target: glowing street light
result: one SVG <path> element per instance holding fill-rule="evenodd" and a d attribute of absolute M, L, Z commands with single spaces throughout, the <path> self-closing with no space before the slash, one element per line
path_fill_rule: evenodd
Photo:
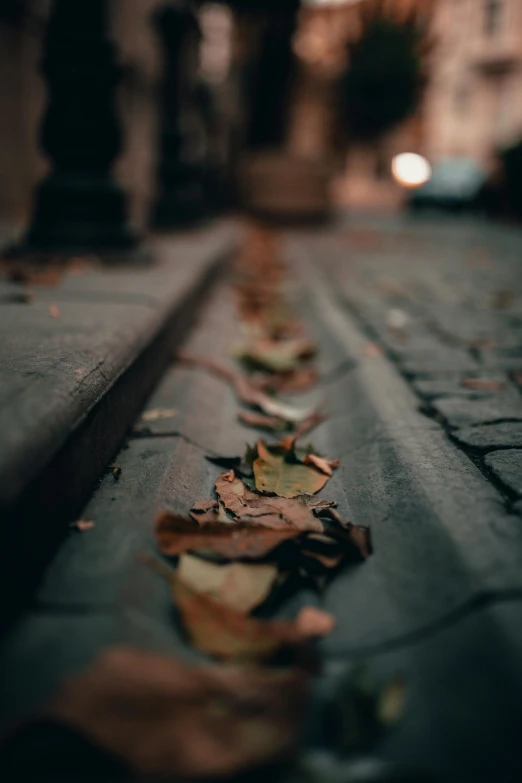
<path fill-rule="evenodd" d="M 419 187 L 428 182 L 432 174 L 432 169 L 430 164 L 423 156 L 413 153 L 403 153 L 394 157 L 392 163 L 392 174 L 395 180 L 404 187 L 413 188 Z"/>

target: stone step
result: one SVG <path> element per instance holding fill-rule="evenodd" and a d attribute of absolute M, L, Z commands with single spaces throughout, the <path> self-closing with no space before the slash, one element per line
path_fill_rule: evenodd
<path fill-rule="evenodd" d="M 516 728 L 522 719 L 522 583 L 519 566 L 522 549 L 517 519 L 507 513 L 495 489 L 452 443 L 443 439 L 439 425 L 417 413 L 415 397 L 386 358 L 363 355 L 367 338 L 341 307 L 321 269 L 314 269 L 303 242 L 291 246 L 296 270 L 306 283 L 301 303 L 304 319 L 321 346 L 320 365 L 323 377 L 317 389 L 299 404 L 324 399 L 332 417 L 309 436 L 319 450 L 343 463 L 321 494 L 338 501 L 340 514 L 359 524 L 372 524 L 376 553 L 364 564 L 348 567 L 320 595 L 304 590 L 287 598 L 277 609 L 277 616 L 292 618 L 303 604 L 321 605 L 336 615 L 338 627 L 320 646 L 325 671 L 317 681 L 309 721 L 308 743 L 315 749 L 330 749 L 332 743 L 325 711 L 330 699 L 342 692 L 342 682 L 353 667 L 365 660 L 380 681 L 401 674 L 407 683 L 407 705 L 403 722 L 373 749 L 374 758 L 421 771 L 415 781 L 431 780 L 458 783 L 521 780 L 522 768 Z M 202 658 L 187 643 L 176 621 L 168 585 L 141 560 L 140 552 L 155 553 L 153 529 L 155 513 L 167 505 L 184 515 L 194 501 L 210 497 L 219 469 L 204 458 L 209 454 L 238 455 L 257 434 L 236 421 L 238 406 L 229 387 L 202 371 L 173 365 L 145 407 L 172 409 L 173 416 L 153 422 L 137 421 L 115 463 L 122 469 L 118 479 L 108 470 L 81 516 L 96 525 L 84 534 L 72 530 L 47 571 L 32 607 L 5 638 L 0 653 L 5 685 L 0 700 L 0 724 L 4 729 L 30 713 L 51 695 L 65 676 L 79 671 L 97 654 L 117 642 L 197 660 Z M 223 357 L 239 331 L 228 291 L 221 287 L 216 289 L 198 327 L 183 346 L 190 353 Z"/>
<path fill-rule="evenodd" d="M 68 274 L 53 287 L 31 284 L 29 297 L 16 297 L 14 290 L 27 294 L 27 287 L 8 285 L 0 302 L 0 518 L 0 567 L 3 597 L 10 595 L 4 612 L 9 616 L 28 595 L 70 523 L 79 514 L 98 478 L 120 446 L 125 435 L 196 316 L 206 294 L 237 241 L 233 224 L 221 223 L 199 232 L 153 240 L 153 263 L 147 266 L 91 268 L 80 274 Z"/>

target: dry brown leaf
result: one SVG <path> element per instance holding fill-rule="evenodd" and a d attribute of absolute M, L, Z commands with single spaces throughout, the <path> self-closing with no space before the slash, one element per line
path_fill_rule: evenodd
<path fill-rule="evenodd" d="M 337 505 L 336 501 L 332 501 L 319 498 L 313 495 L 303 494 L 295 497 L 294 500 L 307 506 L 312 509 L 316 512 L 320 512 L 326 509 L 332 508 Z"/>
<path fill-rule="evenodd" d="M 318 470 L 328 476 L 330 476 L 333 474 L 333 470 L 337 468 L 340 464 L 340 460 L 328 460 L 325 458 L 312 454 L 309 454 L 305 457 L 304 464 L 309 464 L 314 466 Z"/>
<path fill-rule="evenodd" d="M 285 340 L 277 340 L 265 338 L 249 342 L 234 352 L 237 357 L 266 370 L 276 372 L 282 372 L 295 370 L 299 368 L 303 360 L 310 358 L 316 351 L 316 344 L 310 341 L 301 339 Z"/>
<path fill-rule="evenodd" d="M 15 262 L 7 265 L 7 271 L 8 279 L 17 282 L 27 284 L 47 286 L 56 286 L 64 275 L 64 266 L 51 266 L 38 268 L 34 267 L 23 267 Z"/>
<path fill-rule="evenodd" d="M 140 419 L 144 422 L 151 422 L 175 417 L 178 412 L 176 409 L 151 409 L 146 411 L 141 415 Z"/>
<path fill-rule="evenodd" d="M 379 345 L 373 342 L 367 342 L 363 347 L 361 352 L 364 357 L 373 358 L 380 358 L 383 356 L 383 352 Z"/>
<path fill-rule="evenodd" d="M 56 319 L 61 317 L 61 315 L 60 311 L 58 307 L 54 302 L 53 304 L 49 305 L 48 311 L 50 317 Z"/>
<path fill-rule="evenodd" d="M 298 439 L 312 431 L 316 427 L 327 420 L 328 416 L 323 413 L 315 412 L 298 423 L 294 431 L 294 436 Z"/>
<path fill-rule="evenodd" d="M 183 582 L 174 574 L 172 578 L 173 600 L 180 613 L 186 631 L 195 647 L 200 650 L 219 659 L 247 663 L 259 662 L 274 657 L 276 653 L 285 648 L 299 648 L 303 643 L 304 637 L 295 623 L 281 620 L 259 620 L 219 603 L 205 595 L 194 590 Z"/>
<path fill-rule="evenodd" d="M 270 763 L 290 759 L 297 750 L 301 732 L 309 678 L 299 669 L 274 670 L 270 668 L 219 666 L 192 666 L 174 658 L 121 647 L 110 650 L 95 660 L 86 671 L 65 682 L 58 694 L 41 711 L 40 716 L 69 726 L 130 767 L 132 776 L 154 780 L 189 780 L 227 777 Z"/>
<path fill-rule="evenodd" d="M 179 579 L 194 590 L 203 593 L 218 602 L 241 612 L 248 613 L 264 602 L 270 593 L 278 578 L 278 571 L 275 565 L 267 564 L 251 564 L 235 563 L 224 565 L 212 563 L 190 555 L 182 555 L 176 572 Z"/>
<path fill-rule="evenodd" d="M 402 717 L 404 712 L 406 699 L 406 691 L 405 682 L 401 679 L 397 678 L 387 683 L 383 688 L 379 695 L 378 708 L 378 717 L 380 722 L 385 725 L 393 725 L 399 721 Z"/>
<path fill-rule="evenodd" d="M 86 532 L 94 528 L 96 524 L 93 520 L 85 520 L 81 519 L 71 524 L 71 527 L 76 529 L 81 532 Z"/>
<path fill-rule="evenodd" d="M 242 410 L 238 412 L 237 418 L 240 422 L 248 426 L 275 432 L 287 429 L 287 424 L 284 419 L 273 416 L 268 416 L 262 413 L 248 410 Z"/>
<path fill-rule="evenodd" d="M 263 441 L 259 440 L 257 445 L 258 457 L 254 462 L 254 471 L 256 487 L 260 491 L 272 493 L 285 498 L 294 498 L 299 495 L 308 494 L 314 494 L 324 487 L 328 479 L 326 475 L 318 471 L 315 467 L 297 462 L 291 462 L 286 459 L 285 454 L 274 454 L 269 451 Z"/>
<path fill-rule="evenodd" d="M 322 523 L 314 516 L 313 511 L 307 504 L 279 496 L 278 497 L 262 496 L 248 489 L 232 470 L 218 478 L 215 486 L 219 497 L 225 508 L 236 516 L 238 523 L 261 525 L 276 530 L 284 530 L 289 527 L 302 531 L 315 531 L 320 532 L 324 529 Z"/>
<path fill-rule="evenodd" d="M 256 407 L 269 416 L 283 419 L 287 422 L 297 424 L 311 418 L 316 412 L 310 409 L 299 409 L 270 397 L 257 389 L 250 382 L 247 377 L 235 371 L 223 362 L 209 357 L 197 357 L 184 354 L 177 356 L 179 362 L 185 365 L 205 370 L 231 384 L 239 401 L 250 407 Z"/>
<path fill-rule="evenodd" d="M 265 374 L 260 380 L 255 382 L 256 388 L 265 393 L 284 394 L 292 394 L 301 393 L 307 391 L 317 383 L 318 377 L 318 371 L 313 367 L 301 367 L 289 372 L 280 372 Z"/>
<path fill-rule="evenodd" d="M 156 524 L 156 536 L 160 553 L 172 557 L 191 552 L 211 552 L 230 560 L 241 559 L 261 559 L 285 541 L 297 537 L 301 532 L 298 528 L 289 526 L 276 530 L 272 530 L 264 526 L 239 522 L 231 524 L 206 524 L 201 528 L 192 521 L 165 511 L 158 516 Z"/>
<path fill-rule="evenodd" d="M 233 521 L 228 516 L 222 503 L 214 500 L 204 500 L 195 503 L 190 512 L 190 517 L 200 525 L 211 525 L 220 523 L 230 525 Z"/>
<path fill-rule="evenodd" d="M 464 378 L 460 381 L 462 386 L 469 389 L 481 391 L 495 391 L 504 389 L 506 385 L 505 381 L 492 380 L 477 378 Z"/>
<path fill-rule="evenodd" d="M 308 551 L 304 546 L 300 553 L 304 556 L 312 558 L 320 563 L 325 569 L 335 569 L 342 563 L 345 557 L 345 552 L 333 555 L 327 555 L 314 551 Z"/>
<path fill-rule="evenodd" d="M 315 607 L 307 606 L 300 610 L 296 618 L 296 624 L 304 636 L 313 637 L 311 638 L 328 636 L 334 629 L 336 625 L 336 620 L 333 615 Z"/>

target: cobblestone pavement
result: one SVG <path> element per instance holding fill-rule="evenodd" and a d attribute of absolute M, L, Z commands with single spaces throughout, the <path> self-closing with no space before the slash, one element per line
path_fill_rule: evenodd
<path fill-rule="evenodd" d="M 404 218 L 392 220 L 351 220 L 336 232 L 315 239 L 316 264 L 323 264 L 343 306 L 347 308 L 368 336 L 393 361 L 417 395 L 420 409 L 445 427 L 449 438 L 470 456 L 516 511 L 522 513 L 522 236 L 521 230 L 472 221 Z"/>

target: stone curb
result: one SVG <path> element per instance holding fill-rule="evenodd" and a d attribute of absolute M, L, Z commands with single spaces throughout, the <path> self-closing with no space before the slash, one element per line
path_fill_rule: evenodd
<path fill-rule="evenodd" d="M 6 615 L 16 614 L 31 591 L 71 521 L 77 517 L 102 472 L 113 457 L 146 400 L 170 362 L 175 349 L 190 328 L 207 291 L 211 288 L 236 243 L 236 231 L 229 223 L 190 235 L 159 240 L 155 247 L 156 264 L 146 269 L 104 270 L 78 278 L 68 278 L 56 289 L 37 289 L 32 304 L 3 304 L 0 325 L 5 334 L 3 345 L 8 358 L 2 365 L 15 368 L 7 380 L 15 392 L 0 399 L 0 428 L 3 435 L 0 453 L 0 551 L 3 594 L 11 595 Z M 28 319 L 27 335 L 18 340 L 16 330 L 21 319 Z M 48 315 L 49 302 L 56 302 L 61 317 L 53 322 Z M 15 386 L 24 377 L 25 386 Z"/>

